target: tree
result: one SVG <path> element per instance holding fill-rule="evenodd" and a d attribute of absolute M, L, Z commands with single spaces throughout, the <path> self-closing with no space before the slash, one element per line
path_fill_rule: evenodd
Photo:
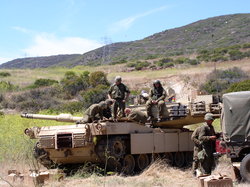
<path fill-rule="evenodd" d="M 109 82 L 108 81 L 105 73 L 101 71 L 98 71 L 91 73 L 89 77 L 89 82 L 92 87 L 95 87 L 99 85 L 109 85 Z"/>

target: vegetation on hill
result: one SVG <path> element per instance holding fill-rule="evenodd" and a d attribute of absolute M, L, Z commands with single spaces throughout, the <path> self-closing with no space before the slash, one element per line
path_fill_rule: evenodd
<path fill-rule="evenodd" d="M 236 14 L 230 15 L 220 16 L 198 21 L 194 23 L 181 27 L 164 31 L 140 40 L 130 42 L 116 43 L 110 44 L 86 53 L 82 55 L 62 55 L 46 57 L 29 58 L 17 59 L 0 65 L 0 68 L 42 68 L 54 66 L 62 66 L 71 67 L 79 65 L 118 64 L 141 60 L 155 59 L 194 53 L 200 50 L 210 51 L 216 48 L 221 48 L 238 44 L 243 44 L 247 47 L 249 47 L 250 39 L 249 30 L 250 18 L 250 14 Z M 223 55 L 224 51 L 218 51 L 215 53 L 201 53 L 200 58 L 206 61 L 206 57 L 210 58 L 216 61 L 225 60 L 225 58 L 235 59 L 235 58 L 239 59 L 242 55 L 240 52 L 231 50 L 227 55 Z"/>
<path fill-rule="evenodd" d="M 42 110 L 49 110 L 52 112 L 66 112 L 73 113 L 82 112 L 84 108 L 88 108 L 91 104 L 100 102 L 106 98 L 109 83 L 107 80 L 106 74 L 100 71 L 92 72 L 85 71 L 80 74 L 79 75 L 72 71 L 68 71 L 60 81 L 60 82 L 50 79 L 39 79 L 35 80 L 33 84 L 27 87 L 22 90 L 20 90 L 9 82 L 1 81 L 0 84 L 1 91 L 0 92 L 0 107 L 7 109 L 14 109 L 19 111 L 32 112 L 38 112 Z M 18 92 L 12 92 L 15 88 Z"/>
<path fill-rule="evenodd" d="M 249 77 L 242 69 L 235 67 L 224 70 L 215 70 L 208 74 L 207 78 L 205 83 L 200 85 L 200 90 L 208 94 L 221 94 L 226 92 L 235 91 L 244 91 L 248 89 L 249 87 L 249 81 Z"/>

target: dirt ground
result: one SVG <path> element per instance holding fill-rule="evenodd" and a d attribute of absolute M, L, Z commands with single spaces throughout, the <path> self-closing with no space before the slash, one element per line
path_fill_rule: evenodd
<path fill-rule="evenodd" d="M 198 180 L 192 176 L 191 168 L 185 169 L 179 169 L 171 167 L 167 165 L 162 161 L 158 161 L 149 166 L 144 172 L 138 175 L 132 176 L 112 175 L 114 176 L 98 176 L 98 174 L 93 174 L 87 177 L 82 177 L 75 175 L 70 177 L 66 177 L 65 179 L 59 182 L 54 179 L 49 179 L 51 180 L 45 182 L 44 187 L 67 187 L 71 186 L 78 187 L 106 187 L 151 187 L 193 187 L 198 186 Z M 35 186 L 34 181 L 25 179 L 23 183 L 19 181 L 13 183 L 7 176 L 7 169 L 10 169 L 9 165 L 4 164 L 0 173 L 3 180 L 0 179 L 0 186 L 6 187 L 4 186 L 26 187 Z M 230 165 L 228 161 L 222 160 L 213 172 L 213 174 L 217 174 L 226 175 L 230 177 L 232 174 Z M 24 166 L 19 165 L 15 167 L 21 172 L 28 176 L 29 170 L 28 165 Z M 240 187 L 246 187 L 250 184 L 239 184 L 234 182 L 235 186 Z M 5 182 L 8 181 L 9 183 Z"/>

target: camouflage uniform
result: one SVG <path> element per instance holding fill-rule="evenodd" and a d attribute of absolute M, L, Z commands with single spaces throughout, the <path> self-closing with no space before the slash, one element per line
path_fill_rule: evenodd
<path fill-rule="evenodd" d="M 103 119 L 103 111 L 106 107 L 107 109 L 107 106 L 105 102 L 103 101 L 97 104 L 94 104 L 89 107 L 86 112 L 87 118 L 85 121 L 85 122 L 90 123 L 96 120 Z"/>
<path fill-rule="evenodd" d="M 145 113 L 139 110 L 133 109 L 135 110 L 133 110 L 128 114 L 127 118 L 130 120 L 138 122 L 144 124 L 147 122 L 147 117 Z"/>
<path fill-rule="evenodd" d="M 159 112 L 159 116 L 162 117 L 163 115 L 164 107 L 165 103 L 164 99 L 165 99 L 167 95 L 166 92 L 162 86 L 161 87 L 161 84 L 159 88 L 154 87 L 154 88 L 150 90 L 149 96 L 149 100 L 146 102 L 146 106 L 147 114 L 149 117 L 152 117 L 152 106 L 155 105 L 151 102 L 154 100 L 158 101 L 157 105 L 158 105 Z"/>
<path fill-rule="evenodd" d="M 122 83 L 118 84 L 113 84 L 110 88 L 108 92 L 108 93 L 111 97 L 111 98 L 115 100 L 113 105 L 112 106 L 112 113 L 114 118 L 116 119 L 117 115 L 118 108 L 119 108 L 121 112 L 123 117 L 125 116 L 124 109 L 125 111 L 125 102 L 122 101 L 125 99 L 125 93 L 129 94 L 130 92 L 127 86 Z"/>
<path fill-rule="evenodd" d="M 215 166 L 215 162 L 213 154 L 215 151 L 215 141 L 210 139 L 210 136 L 216 136 L 215 131 L 213 126 L 211 124 L 210 126 L 205 122 L 200 128 L 199 137 L 199 141 L 200 139 L 202 147 L 204 154 L 204 160 L 201 161 L 201 170 L 203 174 L 211 174 L 211 172 L 214 166 Z"/>
<path fill-rule="evenodd" d="M 194 143 L 193 161 L 192 170 L 194 175 L 195 173 L 196 175 L 196 169 L 200 168 L 199 167 L 199 165 L 198 152 L 202 150 L 201 143 L 200 139 L 199 141 L 199 136 L 201 128 L 202 127 L 197 127 L 193 133 L 192 134 L 191 139 Z"/>

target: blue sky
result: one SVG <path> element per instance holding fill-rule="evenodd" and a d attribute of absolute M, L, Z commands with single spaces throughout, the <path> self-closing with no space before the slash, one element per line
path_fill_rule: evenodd
<path fill-rule="evenodd" d="M 70 54 L 79 53 L 81 54 L 109 43 L 138 40 L 158 32 L 168 29 L 183 26 L 198 20 L 221 15 L 240 13 L 250 13 L 250 0 L 211 0 L 207 1 L 203 0 L 123 0 L 0 0 L 0 22 L 1 26 L 0 35 L 0 63 L 6 62 L 13 59 L 17 58 L 63 54 Z"/>

